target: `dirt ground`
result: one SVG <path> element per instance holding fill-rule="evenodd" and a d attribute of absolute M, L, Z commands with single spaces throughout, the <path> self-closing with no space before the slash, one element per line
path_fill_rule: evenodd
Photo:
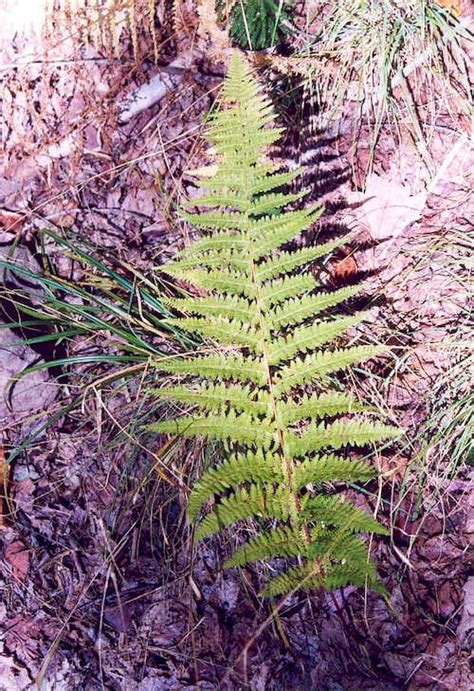
<path fill-rule="evenodd" d="M 379 596 L 349 587 L 335 593 L 294 594 L 277 614 L 274 604 L 256 596 L 263 577 L 261 568 L 220 571 L 228 546 L 222 538 L 195 546 L 185 519 L 185 491 L 160 480 L 149 454 L 122 434 L 132 410 L 139 410 L 135 385 L 107 395 L 92 389 L 85 393 L 81 408 L 62 410 L 78 393 L 85 376 L 99 377 L 103 370 L 93 364 L 58 381 L 53 370 L 35 372 L 9 387 L 10 376 L 58 353 L 22 345 L 20 332 L 7 328 L 0 329 L 0 447 L 6 458 L 30 435 L 33 439 L 6 470 L 0 459 L 5 488 L 0 527 L 0 689 L 113 689 L 131 691 L 191 688 L 214 689 L 473 689 L 474 585 L 472 562 L 474 490 L 470 465 L 461 466 L 455 476 L 443 471 L 450 458 L 438 459 L 437 473 L 420 452 L 426 440 L 422 433 L 433 391 L 444 374 L 467 355 L 444 345 L 457 341 L 468 311 L 469 241 L 473 177 L 466 124 L 460 115 L 457 129 L 440 122 L 431 142 L 437 174 L 431 178 L 413 148 L 384 131 L 365 190 L 357 183 L 367 164 L 368 144 L 360 139 L 354 172 L 350 128 L 344 117 L 319 134 L 287 121 L 288 131 L 278 156 L 292 165 L 297 160 L 306 164 L 305 182 L 327 208 L 320 225 L 352 229 L 353 241 L 325 267 L 325 281 L 334 286 L 364 279 L 371 319 L 364 328 L 392 345 L 400 360 L 383 362 L 374 377 L 349 380 L 406 430 L 406 440 L 394 455 L 382 451 L 376 459 L 386 476 L 370 496 L 353 493 L 356 501 L 377 513 L 393 530 L 393 539 L 374 541 L 372 551 L 392 600 L 389 608 Z M 119 259 L 146 272 L 166 261 L 186 239 L 187 230 L 173 212 L 178 201 L 195 193 L 193 170 L 209 163 L 202 137 L 204 115 L 212 104 L 225 71 L 226 38 L 198 23 L 194 4 L 182 2 L 171 23 L 162 11 L 157 21 L 158 65 L 154 60 L 149 35 L 140 29 L 136 46 L 123 34 L 120 61 L 99 47 L 76 40 L 67 31 L 35 32 L 33 26 L 8 28 L 2 47 L 2 164 L 0 172 L 0 259 L 12 253 L 24 264 L 38 268 L 39 228 L 61 229 L 88 241 L 107 262 Z M 66 256 L 58 263 L 65 279 L 75 268 Z M 421 462 L 426 463 L 422 488 L 415 483 Z M 41 425 L 57 413 L 54 422 L 41 433 Z M 106 349 L 106 337 L 92 346 Z M 186 468 L 203 459 L 190 457 Z"/>

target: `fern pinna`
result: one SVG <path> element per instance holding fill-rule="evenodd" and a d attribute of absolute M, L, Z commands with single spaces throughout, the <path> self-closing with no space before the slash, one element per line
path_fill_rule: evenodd
<path fill-rule="evenodd" d="M 381 352 L 379 347 L 321 348 L 364 319 L 362 314 L 331 319 L 325 311 L 352 297 L 358 289 L 348 286 L 332 292 L 319 291 L 316 280 L 301 268 L 341 244 L 342 240 L 288 252 L 282 248 L 318 218 L 322 208 L 314 205 L 301 210 L 283 211 L 284 207 L 302 197 L 304 192 L 289 195 L 277 190 L 297 177 L 300 171 L 280 172 L 264 158 L 263 151 L 280 137 L 281 129 L 271 126 L 274 116 L 270 102 L 262 96 L 242 59 L 234 55 L 223 89 L 221 109 L 212 117 L 209 137 L 219 156 L 218 172 L 202 184 L 209 192 L 188 203 L 202 210 L 198 213 L 181 215 L 198 228 L 214 231 L 179 253 L 175 261 L 163 267 L 166 273 L 202 290 L 203 296 L 169 299 L 171 306 L 185 316 L 170 320 L 177 328 L 199 334 L 207 345 L 203 352 L 194 356 L 173 356 L 156 364 L 161 371 L 176 375 L 176 385 L 154 391 L 158 396 L 191 405 L 190 413 L 152 425 L 154 431 L 223 441 L 230 454 L 221 464 L 206 471 L 192 489 L 188 506 L 189 517 L 194 520 L 211 498 L 214 506 L 197 525 L 197 538 L 207 537 L 230 525 L 255 516 L 265 520 L 266 529 L 235 551 L 225 565 L 229 567 L 275 557 L 291 558 L 293 566 L 268 582 L 264 592 L 270 596 L 300 588 L 324 587 L 328 589 L 349 584 L 379 586 L 366 547 L 357 534 L 367 532 L 386 533 L 385 527 L 338 495 L 320 492 L 322 483 L 365 481 L 377 475 L 367 463 L 342 454 L 347 445 L 364 445 L 394 436 L 398 430 L 363 418 L 364 407 L 348 394 L 330 390 L 327 375 Z"/>

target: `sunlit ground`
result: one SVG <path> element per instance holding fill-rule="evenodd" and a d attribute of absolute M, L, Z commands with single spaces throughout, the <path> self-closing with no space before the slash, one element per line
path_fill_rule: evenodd
<path fill-rule="evenodd" d="M 13 56 L 15 63 L 24 60 L 28 61 L 37 57 L 43 57 L 46 46 L 49 50 L 56 43 L 58 26 L 57 20 L 73 14 L 83 6 L 89 6 L 88 0 L 0 0 L 0 52 L 1 56 L 0 67 L 8 67 Z M 64 52 L 63 36 L 56 46 L 56 57 Z M 53 29 L 51 19 L 54 11 L 56 21 Z"/>
<path fill-rule="evenodd" d="M 48 9 L 51 5 L 52 0 L 0 0 L 0 35 L 3 39 L 10 38 L 16 33 L 39 33 L 43 28 Z"/>

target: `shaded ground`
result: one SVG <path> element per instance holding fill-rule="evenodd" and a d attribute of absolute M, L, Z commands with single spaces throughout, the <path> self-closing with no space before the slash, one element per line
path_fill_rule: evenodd
<path fill-rule="evenodd" d="M 392 611 L 376 596 L 349 588 L 333 595 L 292 596 L 278 614 L 257 596 L 263 574 L 256 568 L 222 573 L 218 570 L 228 546 L 220 540 L 194 547 L 184 517 L 185 491 L 159 481 L 150 457 L 116 429 L 128 429 L 129 412 L 140 408 L 136 387 L 85 395 L 83 409 L 64 414 L 15 459 L 8 476 L 8 500 L 3 500 L 0 624 L 3 634 L 0 652 L 0 689 L 29 689 L 38 677 L 46 688 L 123 689 L 198 688 L 467 689 L 474 685 L 469 661 L 474 625 L 472 577 L 468 579 L 474 497 L 468 465 L 452 476 L 429 465 L 420 434 L 430 406 L 431 391 L 444 372 L 466 354 L 444 346 L 454 340 L 467 312 L 469 165 L 465 132 L 440 128 L 433 146 L 440 175 L 427 190 L 427 176 L 412 150 L 401 148 L 386 134 L 364 195 L 355 189 L 348 154 L 349 133 L 343 123 L 316 138 L 291 129 L 279 156 L 308 163 L 307 179 L 328 210 L 317 232 L 335 226 L 355 228 L 354 240 L 326 266 L 323 279 L 336 285 L 365 277 L 374 320 L 366 328 L 385 342 L 388 333 L 401 361 L 382 362 L 372 377 L 352 381 L 407 430 L 407 442 L 396 453 L 375 458 L 387 475 L 370 495 L 354 494 L 356 501 L 374 510 L 393 528 L 393 540 L 372 545 L 382 576 L 392 596 Z M 3 71 L 4 163 L 0 181 L 0 251 L 4 257 L 18 239 L 23 262 L 36 262 L 38 229 L 46 224 L 66 229 L 132 265 L 147 270 L 167 259 L 187 235 L 173 212 L 176 200 L 194 193 L 191 170 L 208 163 L 199 135 L 225 67 L 213 58 L 206 32 L 193 36 L 195 13 L 183 2 L 175 31 L 168 21 L 159 27 L 160 61 L 157 67 L 143 32 L 142 65 L 137 67 L 131 46 L 116 63 L 96 50 L 62 42 L 47 64 L 27 56 L 25 65 Z M 72 373 L 64 387 L 51 374 L 24 381 L 0 405 L 0 427 L 7 453 L 43 422 L 42 409 L 50 415 L 77 394 L 84 373 Z M 50 354 L 17 345 L 18 335 L 4 329 L 1 333 L 2 388 L 10 374 Z M 157 102 L 130 117 L 134 89 L 157 75 L 151 93 Z M 18 38 L 4 54 L 5 63 L 17 61 L 27 45 Z M 185 464 L 185 472 L 203 460 L 195 448 Z M 71 276 L 72 263 L 65 258 L 60 265 L 64 276 Z M 424 467 L 421 492 L 415 481 Z M 91 366 L 91 379 L 101 371 Z"/>

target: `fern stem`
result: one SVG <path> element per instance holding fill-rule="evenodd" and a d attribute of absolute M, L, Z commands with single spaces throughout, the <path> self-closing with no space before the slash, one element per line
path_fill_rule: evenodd
<path fill-rule="evenodd" d="M 298 491 L 295 486 L 293 460 L 287 448 L 284 429 L 281 423 L 274 386 L 269 357 L 270 338 L 264 314 L 264 302 L 262 296 L 262 284 L 258 276 L 258 268 L 253 257 L 251 263 L 251 272 L 258 319 L 258 325 L 261 336 L 260 344 L 263 363 L 266 375 L 270 406 L 282 457 L 282 472 L 287 478 L 292 498 L 290 509 L 290 521 L 293 527 L 298 528 L 298 516 L 301 511 L 301 503 Z M 245 206 L 243 210 L 245 216 L 244 231 L 248 241 L 249 256 L 252 257 L 252 238 L 250 234 L 250 213 L 252 198 L 249 187 L 248 174 L 246 170 L 244 178 L 245 198 Z M 303 529 L 306 540 L 310 543 L 311 539 L 308 527 L 304 524 Z"/>
<path fill-rule="evenodd" d="M 262 306 L 261 289 L 261 285 L 257 276 L 257 267 L 252 259 L 252 278 L 254 286 L 256 303 L 259 316 L 259 327 L 262 335 L 261 344 L 262 358 L 265 370 L 272 414 L 274 420 L 282 457 L 282 469 L 288 480 L 288 486 L 292 489 L 293 501 L 292 506 L 290 511 L 292 524 L 296 527 L 298 515 L 301 510 L 301 505 L 298 493 L 294 485 L 293 461 L 286 447 L 285 435 L 279 417 L 277 402 L 274 391 L 271 370 L 269 362 L 268 349 L 268 334 L 265 323 Z"/>

